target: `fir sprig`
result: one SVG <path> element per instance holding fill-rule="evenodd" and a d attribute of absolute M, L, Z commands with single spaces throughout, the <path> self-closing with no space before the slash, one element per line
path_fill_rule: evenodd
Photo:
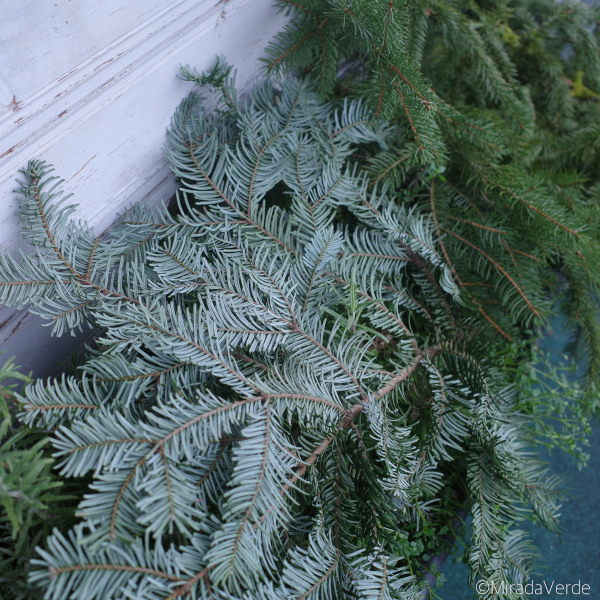
<path fill-rule="evenodd" d="M 528 543 L 514 526 L 530 502 L 550 525 L 558 508 L 553 495 L 534 486 L 545 472 L 527 450 L 533 429 L 522 425 L 510 379 L 498 365 L 510 346 L 496 342 L 496 330 L 471 318 L 483 300 L 461 290 L 464 270 L 448 260 L 450 239 L 461 245 L 467 217 L 441 230 L 442 200 L 429 204 L 439 185 L 427 176 L 398 198 L 393 187 L 372 181 L 369 171 L 356 161 L 356 153 L 391 148 L 397 133 L 361 102 L 346 102 L 337 110 L 322 102 L 309 86 L 292 79 L 258 88 L 243 108 L 227 99 L 237 98 L 227 66 L 194 78 L 219 93 L 222 109 L 208 115 L 199 94 L 186 99 L 173 117 L 166 154 L 181 182 L 177 214 L 135 207 L 107 237 L 98 240 L 90 229 L 70 223 L 47 165 L 33 161 L 23 172 L 20 194 L 26 229 L 37 253 L 17 260 L 3 257 L 2 285 L 20 290 L 2 297 L 8 303 L 30 302 L 58 333 L 89 321 L 103 330 L 99 350 L 90 353 L 75 376 L 29 386 L 22 395 L 25 423 L 52 425 L 55 454 L 62 477 L 92 477 L 90 489 L 79 505 L 80 524 L 67 533 L 58 531 L 47 541 L 32 578 L 52 599 L 125 597 L 142 599 L 209 598 L 411 598 L 423 588 L 418 573 L 424 561 L 412 544 L 426 528 L 432 547 L 453 506 L 451 481 L 443 476 L 449 465 L 462 465 L 468 488 L 459 502 L 473 506 L 475 534 L 471 548 L 472 577 L 497 577 L 510 583 L 524 581 L 529 569 Z M 543 294 L 508 257 L 501 262 L 485 249 L 496 241 L 501 225 L 481 232 L 478 267 L 495 283 L 504 303 L 499 313 L 511 327 L 543 303 Z M 509 555 L 519 569 L 502 568 L 501 553 Z M 446 189 L 444 202 L 457 199 Z"/>
<path fill-rule="evenodd" d="M 322 93 L 330 99 L 357 96 L 371 105 L 375 113 L 393 118 L 399 127 L 398 138 L 383 151 L 367 153 L 373 184 L 387 182 L 401 195 L 418 185 L 423 189 L 422 205 L 429 207 L 442 240 L 440 248 L 464 299 L 476 306 L 481 318 L 508 341 L 519 334 L 502 314 L 520 315 L 520 327 L 550 313 L 548 302 L 538 303 L 542 279 L 533 275 L 539 264 L 554 264 L 569 281 L 572 294 L 564 307 L 579 335 L 581 360 L 586 361 L 591 384 L 597 385 L 600 345 L 597 303 L 584 300 L 596 297 L 590 260 L 597 253 L 598 217 L 595 202 L 598 170 L 597 125 L 600 108 L 597 95 L 600 48 L 594 32 L 598 18 L 597 9 L 578 2 L 561 5 L 551 0 L 524 2 L 420 2 L 283 0 L 276 3 L 292 19 L 267 50 L 267 73 L 298 71 L 318 82 Z M 430 185 L 423 185 L 423 166 L 434 175 Z M 341 73 L 341 81 L 323 78 L 322 73 Z M 502 283 L 497 283 L 494 270 L 502 275 Z M 312 34 L 318 30 L 327 32 L 321 37 Z M 546 287 L 554 285 L 544 276 Z"/>

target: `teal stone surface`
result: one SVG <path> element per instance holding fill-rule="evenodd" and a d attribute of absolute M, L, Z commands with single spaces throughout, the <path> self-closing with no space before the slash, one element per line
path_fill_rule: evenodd
<path fill-rule="evenodd" d="M 566 498 L 562 505 L 560 520 L 561 532 L 560 537 L 527 521 L 518 526 L 529 530 L 540 555 L 536 571 L 531 580 L 534 584 L 546 584 L 542 594 L 529 594 L 528 599 L 555 599 L 600 600 L 600 425 L 597 421 L 592 424 L 590 444 L 586 451 L 590 456 L 587 466 L 579 471 L 575 458 L 556 450 L 546 457 L 554 473 L 561 474 L 565 479 Z M 463 551 L 459 549 L 455 554 L 448 557 L 441 571 L 443 584 L 429 597 L 433 600 L 472 600 L 478 596 L 467 585 L 468 567 L 464 562 L 458 562 Z M 552 321 L 552 328 L 539 342 L 539 348 L 556 354 L 557 358 L 566 348 L 571 337 L 561 317 Z M 556 593 L 556 584 L 578 584 L 589 585 L 589 593 L 568 593 Z M 546 589 L 553 587 L 548 594 Z"/>

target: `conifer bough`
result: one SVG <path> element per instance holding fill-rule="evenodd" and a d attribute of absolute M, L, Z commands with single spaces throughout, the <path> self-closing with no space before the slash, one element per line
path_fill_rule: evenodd
<path fill-rule="evenodd" d="M 70 218 L 74 208 L 61 198 L 60 183 L 45 163 L 32 161 L 22 173 L 19 190 L 24 238 L 35 247 L 33 254 L 0 258 L 0 300 L 7 305 L 30 305 L 59 335 L 89 322 L 104 331 L 74 376 L 31 384 L 22 395 L 23 422 L 54 429 L 52 442 L 62 478 L 83 477 L 90 485 L 78 508 L 80 523 L 68 532 L 56 530 L 41 550 L 31 579 L 51 599 L 252 599 L 305 600 L 417 598 L 423 589 L 422 569 L 427 553 L 438 549 L 459 506 L 468 505 L 473 516 L 473 535 L 468 555 L 472 578 L 525 584 L 533 560 L 530 545 L 517 522 L 529 515 L 556 530 L 558 484 L 530 450 L 541 412 L 526 411 L 510 354 L 521 349 L 500 337 L 461 293 L 445 256 L 435 215 L 421 202 L 423 187 L 416 184 L 399 197 L 389 185 L 376 183 L 360 155 L 386 152 L 397 133 L 361 101 L 345 101 L 337 110 L 296 79 L 260 86 L 246 103 L 239 102 L 229 69 L 221 62 L 206 76 L 186 68 L 182 75 L 217 93 L 217 109 L 207 115 L 202 97 L 194 92 L 178 107 L 168 137 L 167 157 L 181 182 L 175 211 L 136 206 L 103 239 Z M 487 274 L 502 279 L 503 266 Z M 422 178 L 434 194 L 434 181 Z"/>
<path fill-rule="evenodd" d="M 426 204 L 444 237 L 439 246 L 465 299 L 506 339 L 523 336 L 523 329 L 545 317 L 552 308 L 544 289 L 557 289 L 555 276 L 541 275 L 536 262 L 560 268 L 566 292 L 561 308 L 579 337 L 579 360 L 586 365 L 590 383 L 596 389 L 600 374 L 600 323 L 597 298 L 598 228 L 600 81 L 599 8 L 578 1 L 532 0 L 487 1 L 457 0 L 277 0 L 276 5 L 290 17 L 286 26 L 266 49 L 265 68 L 272 75 L 297 70 L 314 83 L 323 98 L 360 97 L 378 114 L 394 120 L 397 130 L 397 141 L 371 159 L 372 182 L 388 182 L 399 193 L 436 173 L 444 175 L 425 188 L 419 202 Z"/>

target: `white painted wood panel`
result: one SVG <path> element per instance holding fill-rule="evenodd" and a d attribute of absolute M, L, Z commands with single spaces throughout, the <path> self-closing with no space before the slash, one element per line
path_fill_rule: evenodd
<path fill-rule="evenodd" d="M 17 203 L 12 191 L 18 171 L 33 157 L 51 162 L 80 206 L 77 217 L 85 219 L 101 234 L 128 204 L 141 200 L 151 202 L 170 197 L 176 188 L 162 155 L 166 127 L 177 104 L 190 90 L 190 84 L 177 79 L 179 64 L 189 64 L 205 70 L 213 66 L 216 54 L 223 54 L 238 70 L 238 83 L 243 90 L 260 75 L 261 64 L 257 61 L 269 39 L 283 26 L 283 17 L 273 9 L 269 0 L 179 0 L 166 3 L 150 0 L 104 0 L 101 7 L 85 2 L 25 0 L 13 4 L 0 0 L 1 9 L 7 7 L 14 20 L 1 19 L 0 30 L 0 116 L 0 246 L 13 250 L 22 245 L 18 234 Z M 0 312 L 0 347 L 8 356 L 16 355 L 18 363 L 40 375 L 48 374 L 78 341 L 50 338 L 48 330 L 41 327 L 37 318 L 3 308 Z M 23 35 L 29 39 L 20 52 L 12 47 Z M 44 18 L 26 19 L 40 7 Z"/>
<path fill-rule="evenodd" d="M 35 2 L 2 0 L 1 4 L 3 25 L 0 31 L 0 54 L 3 58 L 2 75 L 8 86 L 0 103 L 12 102 L 13 94 L 17 103 L 53 84 L 72 69 L 97 54 L 104 52 L 119 39 L 132 34 L 138 26 L 146 22 L 161 11 L 165 4 L 164 0 L 146 0 L 142 2 L 125 2 L 121 0 L 107 0 L 81 3 L 74 0 L 39 0 Z"/>

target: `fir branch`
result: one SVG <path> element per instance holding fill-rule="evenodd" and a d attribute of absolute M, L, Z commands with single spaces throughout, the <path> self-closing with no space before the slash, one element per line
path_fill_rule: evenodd
<path fill-rule="evenodd" d="M 537 309 L 533 306 L 528 298 L 514 280 L 501 265 L 484 251 L 468 240 L 451 230 L 444 227 L 443 230 L 461 241 L 470 247 L 474 249 L 488 260 L 515 288 L 524 300 L 529 308 L 537 318 L 541 316 Z"/>
<path fill-rule="evenodd" d="M 475 516 L 469 556 L 473 574 L 509 580 L 528 572 L 528 541 L 508 527 L 528 510 L 554 528 L 555 499 L 540 487 L 544 473 L 522 453 L 533 440 L 510 386 L 516 379 L 513 358 L 534 343 L 518 341 L 529 311 L 538 318 L 548 305 L 539 277 L 564 247 L 564 229 L 512 198 L 507 207 L 503 196 L 522 193 L 525 178 L 501 190 L 511 172 L 507 141 L 499 140 L 494 160 L 506 160 L 507 169 L 488 169 L 481 152 L 499 124 L 482 109 L 468 114 L 445 107 L 453 122 L 438 131 L 433 115 L 435 98 L 404 54 L 409 16 L 392 4 L 282 2 L 318 34 L 296 31 L 289 57 L 309 58 L 319 85 L 326 91 L 334 62 L 354 31 L 376 79 L 375 105 L 347 99 L 336 108 L 322 102 L 310 87 L 293 79 L 257 88 L 246 103 L 238 103 L 231 71 L 221 60 L 208 75 L 184 69 L 183 77 L 210 88 L 217 96 L 217 110 L 207 117 L 198 94 L 184 102 L 173 118 L 166 155 L 181 183 L 176 212 L 135 207 L 113 233 L 99 239 L 84 225 L 70 223 L 57 191 L 42 177 L 21 185 L 25 235 L 37 247 L 34 255 L 0 259 L 3 299 L 14 304 L 31 302 L 46 320 L 67 331 L 85 316 L 104 329 L 99 347 L 85 356 L 76 377 L 37 383 L 22 393 L 23 420 L 50 426 L 62 477 L 89 477 L 92 488 L 79 505 L 80 526 L 47 539 L 32 577 L 56 600 L 92 592 L 94 600 L 121 593 L 159 599 L 184 597 L 331 600 L 338 597 L 409 598 L 418 594 L 423 555 L 408 554 L 404 546 L 417 531 L 434 548 L 438 532 L 457 505 L 454 480 L 466 480 L 465 501 Z M 495 79 L 482 97 L 498 97 L 507 112 L 527 113 L 515 95 L 507 58 L 491 39 L 488 47 L 473 50 L 480 60 L 498 60 L 484 72 Z M 547 204 L 533 191 L 535 206 L 571 227 L 569 199 L 584 219 L 588 212 L 577 185 L 556 191 L 565 176 Z M 595 257 L 592 223 L 569 237 L 572 277 L 589 278 Z M 440 153 L 442 135 L 466 136 L 465 162 L 423 166 L 422 158 Z M 541 255 L 538 234 L 530 242 L 515 218 L 531 213 L 551 232 Z M 398 110 L 398 128 L 374 117 L 391 98 Z M 444 15 L 461 21 L 448 35 L 470 28 L 452 6 Z"/>

